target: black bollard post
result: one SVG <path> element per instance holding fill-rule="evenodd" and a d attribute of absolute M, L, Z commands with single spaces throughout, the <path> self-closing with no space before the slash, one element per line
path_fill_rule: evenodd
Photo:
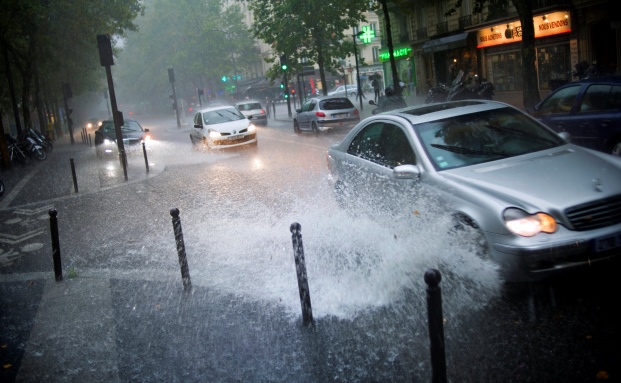
<path fill-rule="evenodd" d="M 75 169 L 74 160 L 73 158 L 70 158 L 70 162 L 72 175 L 75 193 L 78 193 L 78 189 L 77 178 Z"/>
<path fill-rule="evenodd" d="M 179 261 L 184 288 L 187 292 L 191 287 L 191 282 L 189 273 L 189 269 L 186 256 L 181 224 L 179 216 L 179 209 L 175 208 L 170 210 L 170 214 L 172 217 L 172 221 L 178 253 Z"/>
<path fill-rule="evenodd" d="M 447 383 L 444 337 L 442 303 L 441 290 L 439 286 L 441 279 L 441 275 L 439 271 L 434 269 L 430 269 L 424 274 L 424 279 L 428 286 L 427 291 L 428 318 L 430 342 L 431 361 L 432 369 L 432 383 Z"/>
<path fill-rule="evenodd" d="M 83 128 L 80 132 L 81 136 L 81 139 L 84 144 L 84 132 Z"/>
<path fill-rule="evenodd" d="M 146 171 L 148 174 L 149 172 L 149 167 L 147 155 L 145 143 L 143 141 L 142 143 L 142 147 L 145 161 Z"/>
<path fill-rule="evenodd" d="M 88 144 L 90 148 L 92 145 L 91 136 L 89 132 L 88 137 Z"/>
<path fill-rule="evenodd" d="M 304 325 L 309 325 L 313 323 L 312 309 L 306 269 L 301 232 L 301 225 L 298 223 L 294 223 L 289 227 L 292 234 L 292 238 L 297 277 L 298 281 L 299 294 L 301 303 L 303 322 Z"/>
<path fill-rule="evenodd" d="M 62 281 L 62 273 L 60 253 L 59 238 L 58 231 L 57 216 L 57 212 L 54 208 L 49 210 L 50 222 L 50 227 L 52 244 L 53 256 L 53 260 L 55 276 L 55 280 L 58 282 Z"/>

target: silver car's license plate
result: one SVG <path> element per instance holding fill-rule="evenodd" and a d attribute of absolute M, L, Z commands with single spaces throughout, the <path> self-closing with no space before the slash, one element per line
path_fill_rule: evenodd
<path fill-rule="evenodd" d="M 348 115 L 348 113 L 341 113 L 339 114 L 335 114 L 332 116 L 336 118 L 347 117 Z"/>
<path fill-rule="evenodd" d="M 621 247 L 621 234 L 616 234 L 609 236 L 595 239 L 594 246 L 594 252 L 600 252 L 616 248 Z"/>
<path fill-rule="evenodd" d="M 229 140 L 234 140 L 239 139 L 243 137 L 242 135 L 237 135 L 233 136 L 229 136 L 228 139 Z"/>

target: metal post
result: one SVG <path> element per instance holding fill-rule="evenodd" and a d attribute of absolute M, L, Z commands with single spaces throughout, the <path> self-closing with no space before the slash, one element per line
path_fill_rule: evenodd
<path fill-rule="evenodd" d="M 174 208 L 170 210 L 170 214 L 172 217 L 172 221 L 175 237 L 182 277 L 184 288 L 186 291 L 191 289 L 191 283 L 189 271 L 185 250 L 180 218 L 179 217 L 179 208 Z"/>
<path fill-rule="evenodd" d="M 74 162 L 74 158 L 70 158 L 70 162 L 72 175 L 75 193 L 78 193 L 78 186 L 75 168 Z"/>
<path fill-rule="evenodd" d="M 363 104 L 362 97 L 363 99 L 362 88 L 360 82 L 359 67 L 357 49 L 356 39 L 362 32 L 355 35 L 353 35 L 354 50 L 355 60 L 356 69 L 357 85 L 357 97 L 359 97 L 360 111 L 363 111 Z"/>
<path fill-rule="evenodd" d="M 289 227 L 292 234 L 292 239 L 298 284 L 300 298 L 302 311 L 303 323 L 305 325 L 309 325 L 313 323 L 312 308 L 305 263 L 301 231 L 301 225 L 298 223 L 294 223 Z"/>
<path fill-rule="evenodd" d="M 287 100 L 288 117 L 291 118 L 292 116 L 290 96 L 289 91 L 288 82 L 287 71 L 284 71 L 284 79 L 285 93 L 287 96 L 286 102 Z"/>
<path fill-rule="evenodd" d="M 147 156 L 146 147 L 144 142 L 142 142 L 142 146 L 144 157 L 146 169 L 146 172 L 149 173 L 149 165 Z"/>
<path fill-rule="evenodd" d="M 430 269 L 424 274 L 424 279 L 428 286 L 427 291 L 428 319 L 430 341 L 430 345 L 432 372 L 432 383 L 447 383 L 446 369 L 445 350 L 443 323 L 442 303 L 441 290 L 439 286 L 441 279 L 441 275 L 439 271 L 434 269 Z"/>
<path fill-rule="evenodd" d="M 124 177 L 127 182 L 127 164 L 125 159 L 125 155 L 124 144 L 122 134 L 122 124 L 120 120 L 122 114 L 119 114 L 113 82 L 110 65 L 105 66 L 106 74 L 110 96 L 110 100 L 112 108 L 113 117 L 115 128 L 115 133 L 117 142 L 117 146 L 119 153 L 119 159 L 123 168 Z"/>
<path fill-rule="evenodd" d="M 89 132 L 88 137 L 88 144 L 90 148 L 92 145 L 91 136 Z"/>
<path fill-rule="evenodd" d="M 53 260 L 55 276 L 55 280 L 58 282 L 62 281 L 62 273 L 60 253 L 59 238 L 58 231 L 57 216 L 57 212 L 54 208 L 49 210 L 50 222 L 50 227 L 52 244 L 53 256 Z"/>

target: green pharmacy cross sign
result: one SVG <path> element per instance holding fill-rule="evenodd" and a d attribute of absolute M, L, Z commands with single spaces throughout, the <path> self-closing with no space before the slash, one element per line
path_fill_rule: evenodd
<path fill-rule="evenodd" d="M 362 28 L 362 32 L 363 32 L 359 37 L 359 38 L 364 44 L 368 44 L 372 42 L 373 38 L 375 38 L 375 31 L 368 26 L 363 26 Z"/>

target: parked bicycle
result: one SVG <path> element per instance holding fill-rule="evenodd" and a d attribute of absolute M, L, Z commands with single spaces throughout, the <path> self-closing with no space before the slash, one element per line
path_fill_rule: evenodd
<path fill-rule="evenodd" d="M 10 136 L 11 135 L 6 134 L 7 149 L 8 149 L 10 160 L 13 161 L 15 160 L 23 164 L 30 164 L 30 159 L 26 153 L 20 147 L 17 140 Z"/>

